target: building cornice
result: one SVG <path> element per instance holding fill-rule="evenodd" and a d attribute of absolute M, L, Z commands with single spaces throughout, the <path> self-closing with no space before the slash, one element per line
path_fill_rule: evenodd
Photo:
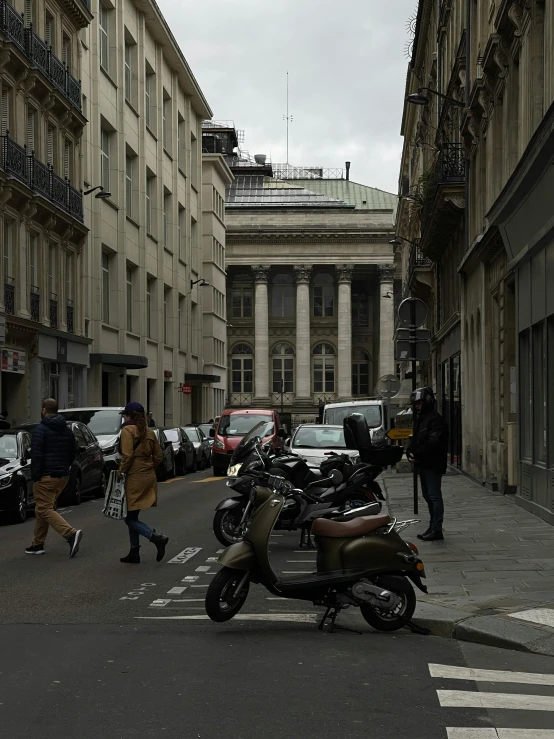
<path fill-rule="evenodd" d="M 211 164 L 218 172 L 225 185 L 229 184 L 234 180 L 234 176 L 226 162 L 224 157 L 222 154 L 208 153 L 202 153 L 202 164 L 205 165 Z"/>

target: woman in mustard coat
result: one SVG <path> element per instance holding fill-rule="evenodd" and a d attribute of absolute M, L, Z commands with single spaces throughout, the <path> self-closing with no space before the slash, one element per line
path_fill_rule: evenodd
<path fill-rule="evenodd" d="M 157 561 L 160 562 L 164 557 L 168 538 L 157 533 L 138 518 L 141 510 L 157 505 L 157 481 L 155 471 L 163 458 L 162 450 L 153 432 L 147 426 L 144 407 L 139 402 L 129 402 L 122 413 L 124 420 L 120 445 L 122 457 L 118 473 L 125 473 L 125 489 L 128 513 L 124 520 L 129 530 L 130 543 L 131 547 L 128 555 L 119 560 L 125 563 L 140 563 L 140 535 L 152 542 L 157 548 Z"/>

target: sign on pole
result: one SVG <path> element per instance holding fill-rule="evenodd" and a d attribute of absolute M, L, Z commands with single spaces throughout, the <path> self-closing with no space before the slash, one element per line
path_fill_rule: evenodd
<path fill-rule="evenodd" d="M 390 430 L 385 434 L 391 440 L 398 440 L 411 438 L 413 435 L 413 428 L 395 428 Z"/>
<path fill-rule="evenodd" d="M 398 310 L 399 325 L 409 328 L 412 327 L 417 328 L 422 326 L 426 322 L 428 313 L 426 304 L 421 300 L 417 298 L 407 298 L 400 303 Z"/>
<path fill-rule="evenodd" d="M 380 378 L 375 388 L 375 394 L 390 399 L 396 396 L 400 390 L 401 383 L 398 377 L 392 374 L 386 374 Z"/>
<path fill-rule="evenodd" d="M 181 388 L 181 390 L 183 394 L 188 395 L 192 393 L 192 386 L 189 384 L 183 384 Z"/>

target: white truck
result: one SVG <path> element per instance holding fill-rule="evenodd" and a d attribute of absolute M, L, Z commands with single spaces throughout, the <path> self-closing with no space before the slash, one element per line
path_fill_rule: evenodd
<path fill-rule="evenodd" d="M 387 403 L 382 399 L 373 399 L 369 400 L 365 400 L 341 402 L 326 404 L 323 411 L 323 424 L 335 424 L 342 425 L 344 418 L 354 413 L 359 413 L 364 416 L 369 426 L 372 442 L 376 444 L 382 443 L 386 441 L 386 432 L 390 426 Z"/>

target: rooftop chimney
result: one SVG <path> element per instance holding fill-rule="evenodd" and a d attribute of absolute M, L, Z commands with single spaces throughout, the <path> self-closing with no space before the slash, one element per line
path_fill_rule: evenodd
<path fill-rule="evenodd" d="M 348 182 L 349 178 L 349 174 L 350 170 L 351 162 L 348 161 L 345 163 L 346 167 L 346 179 Z"/>
<path fill-rule="evenodd" d="M 256 154 L 254 157 L 256 163 L 260 165 L 265 165 L 267 157 L 265 154 Z"/>

